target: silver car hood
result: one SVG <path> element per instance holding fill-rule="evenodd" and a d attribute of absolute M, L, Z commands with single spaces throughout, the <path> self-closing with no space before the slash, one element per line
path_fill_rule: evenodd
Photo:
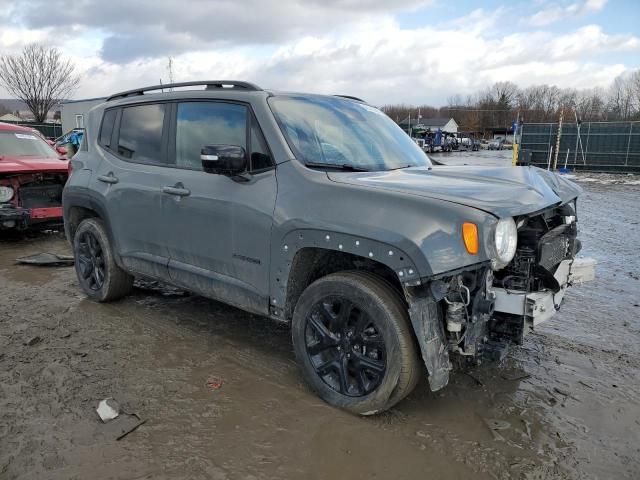
<path fill-rule="evenodd" d="M 335 182 L 373 188 L 381 188 L 414 195 L 444 200 L 483 210 L 500 218 L 537 212 L 551 206 L 565 203 L 577 197 L 583 191 L 578 185 L 554 173 L 535 167 L 449 166 L 435 166 L 431 168 L 425 167 L 417 167 L 388 171 L 360 172 L 328 172 L 329 179 Z"/>

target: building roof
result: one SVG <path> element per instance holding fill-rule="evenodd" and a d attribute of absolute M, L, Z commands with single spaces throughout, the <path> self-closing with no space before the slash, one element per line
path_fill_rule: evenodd
<path fill-rule="evenodd" d="M 22 119 L 10 113 L 7 113 L 7 114 L 0 116 L 0 121 L 8 121 L 15 122 L 22 121 Z"/>
<path fill-rule="evenodd" d="M 411 117 L 411 123 L 414 125 L 422 125 L 430 127 L 443 127 L 451 121 L 456 121 L 451 117 L 443 117 L 425 118 L 423 117 L 419 119 L 415 117 Z M 409 124 L 409 117 L 406 117 L 400 124 Z"/>

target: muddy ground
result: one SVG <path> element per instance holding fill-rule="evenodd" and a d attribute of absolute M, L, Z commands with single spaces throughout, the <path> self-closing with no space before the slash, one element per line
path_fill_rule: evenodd
<path fill-rule="evenodd" d="M 95 304 L 81 295 L 72 267 L 42 268 L 15 265 L 15 258 L 37 252 L 69 253 L 64 237 L 55 233 L 0 239 L 0 479 L 217 479 L 326 478 L 375 479 L 640 478 L 640 263 L 638 249 L 640 185 L 582 181 L 586 191 L 579 205 L 583 254 L 598 259 L 597 281 L 571 290 L 560 313 L 535 332 L 500 365 L 485 365 L 468 374 L 455 374 L 446 390 L 431 394 L 425 382 L 390 412 L 370 418 L 357 418 L 325 405 L 300 381 L 287 327 L 215 302 L 169 289 L 137 289 L 130 297 L 111 304 Z M 95 411 L 99 399 L 115 397 L 126 412 L 138 414 L 146 423 L 117 442 L 119 424 L 101 424 Z M 493 154 L 483 153 L 443 157 L 452 162 L 494 161 Z"/>

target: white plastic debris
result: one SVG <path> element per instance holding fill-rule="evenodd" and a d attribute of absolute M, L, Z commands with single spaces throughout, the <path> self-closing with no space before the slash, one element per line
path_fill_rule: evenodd
<path fill-rule="evenodd" d="M 120 407 L 118 403 L 112 398 L 108 398 L 99 402 L 98 408 L 96 410 L 102 421 L 105 423 L 118 417 L 120 411 Z"/>

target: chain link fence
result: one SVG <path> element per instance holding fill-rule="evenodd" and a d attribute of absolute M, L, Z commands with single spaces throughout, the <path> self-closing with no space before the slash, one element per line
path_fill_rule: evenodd
<path fill-rule="evenodd" d="M 557 154 L 557 168 L 567 167 L 572 170 L 579 170 L 630 173 L 640 173 L 640 121 L 630 121 L 626 122 L 604 122 L 562 123 L 560 142 Z M 527 159 L 531 164 L 543 168 L 554 167 L 559 123 L 531 123 L 520 125 L 519 160 Z"/>

